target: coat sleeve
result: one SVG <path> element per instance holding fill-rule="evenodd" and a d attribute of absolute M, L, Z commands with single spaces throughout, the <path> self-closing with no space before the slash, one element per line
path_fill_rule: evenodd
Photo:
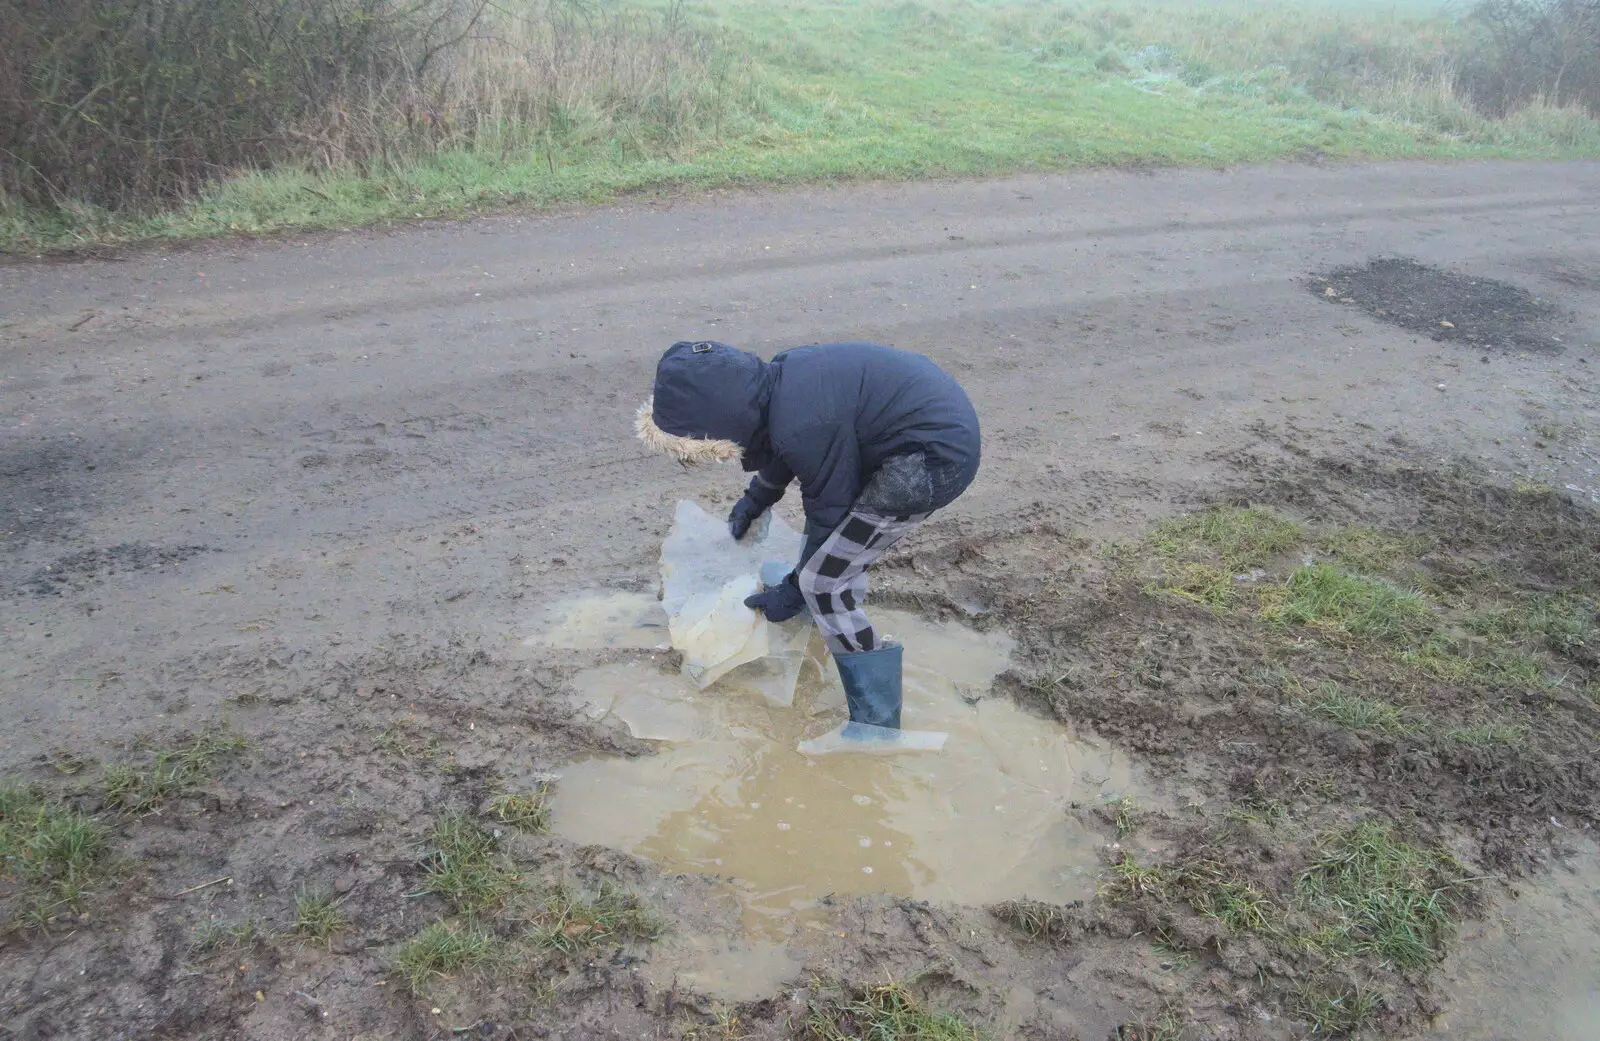
<path fill-rule="evenodd" d="M 799 563 L 804 563 L 826 537 L 845 519 L 861 490 L 860 455 L 853 425 L 818 424 L 798 431 L 794 439 L 795 450 L 784 458 L 800 482 L 806 523 L 806 548 Z"/>
<path fill-rule="evenodd" d="M 744 495 L 764 510 L 769 509 L 781 500 L 795 475 L 788 465 L 781 458 L 777 458 L 754 474 Z"/>

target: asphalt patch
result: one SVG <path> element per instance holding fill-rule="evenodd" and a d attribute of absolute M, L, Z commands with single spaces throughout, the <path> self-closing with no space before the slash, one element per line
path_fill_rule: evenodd
<path fill-rule="evenodd" d="M 1379 320 L 1445 342 L 1456 342 L 1482 349 L 1561 350 L 1564 346 L 1548 327 L 1559 313 L 1552 304 L 1517 286 L 1492 279 L 1446 271 L 1403 258 L 1377 258 L 1364 265 L 1340 267 L 1311 277 L 1306 284 L 1313 294 L 1330 303 L 1362 309 Z"/>

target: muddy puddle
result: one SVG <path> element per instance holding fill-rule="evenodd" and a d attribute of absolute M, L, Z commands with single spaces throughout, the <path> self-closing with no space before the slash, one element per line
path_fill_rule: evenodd
<path fill-rule="evenodd" d="M 904 725 L 949 734 L 944 752 L 806 757 L 796 750 L 797 742 L 836 729 L 845 718 L 844 699 L 831 665 L 808 660 L 792 706 L 780 707 L 741 685 L 741 670 L 701 692 L 683 678 L 642 663 L 610 664 L 583 672 L 573 682 L 579 709 L 594 718 L 614 717 L 640 738 L 661 742 L 655 755 L 631 760 L 601 757 L 570 763 L 560 771 L 554 806 L 554 830 L 576 842 L 604 844 L 650 858 L 670 871 L 723 876 L 735 887 L 751 939 L 788 939 L 798 930 L 822 928 L 819 907 L 828 894 L 884 893 L 973 904 L 1024 896 L 1065 902 L 1094 894 L 1102 835 L 1067 813 L 1070 803 L 1093 804 L 1143 789 L 1125 757 L 1024 712 L 1008 699 L 986 697 L 992 680 L 1010 662 L 1011 639 L 880 611 L 883 628 L 906 646 Z"/>
<path fill-rule="evenodd" d="M 1454 954 L 1441 971 L 1439 986 L 1447 1011 L 1423 1037 L 1486 1041 L 1516 1038 L 1525 1041 L 1594 1041 L 1600 1037 L 1600 844 L 1585 839 L 1577 846 L 1578 854 L 1552 866 L 1550 873 L 1525 880 L 1516 899 L 1502 902 L 1483 921 L 1470 923 L 1463 931 Z"/>

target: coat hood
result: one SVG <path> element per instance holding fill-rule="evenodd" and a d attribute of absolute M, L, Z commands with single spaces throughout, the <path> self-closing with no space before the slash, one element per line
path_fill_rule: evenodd
<path fill-rule="evenodd" d="M 675 343 L 658 362 L 653 395 L 637 412 L 636 434 L 646 445 L 686 463 L 731 461 L 749 450 L 765 427 L 765 398 L 768 390 L 767 364 L 753 354 L 725 344 L 704 341 Z"/>

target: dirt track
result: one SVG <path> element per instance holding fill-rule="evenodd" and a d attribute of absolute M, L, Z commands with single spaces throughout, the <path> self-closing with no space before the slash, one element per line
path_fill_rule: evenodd
<path fill-rule="evenodd" d="M 318 751 L 332 720 L 374 717 L 374 689 L 345 681 L 383 655 L 488 673 L 471 681 L 499 696 L 454 710 L 483 729 L 517 725 L 517 684 L 540 683 L 550 662 L 520 645 L 541 603 L 584 588 L 649 589 L 674 500 L 732 501 L 741 483 L 737 470 L 685 474 L 636 448 L 628 430 L 660 349 L 679 337 L 717 338 L 766 353 L 804 342 L 869 338 L 928 353 L 967 385 L 985 423 L 985 471 L 952 515 L 992 532 L 1019 506 L 1037 504 L 1092 536 L 1117 537 L 1236 481 L 1240 453 L 1262 460 L 1361 455 L 1440 469 L 1461 460 L 1506 484 L 1537 483 L 1600 502 L 1600 163 L 1275 167 L 1231 172 L 1114 173 L 718 197 L 266 243 L 227 243 L 113 260 L 0 266 L 0 593 L 4 598 L 0 767 L 27 771 L 57 747 L 101 754 L 137 734 L 199 726 L 224 715 L 286 757 L 303 748 L 336 798 L 351 775 Z M 1548 351 L 1435 341 L 1308 290 L 1312 274 L 1391 255 L 1519 285 L 1557 308 Z M 301 797 L 279 772 L 259 767 L 262 805 Z M 546 759 L 603 739 L 559 734 L 536 739 Z M 316 828 L 320 811 L 277 816 L 280 836 Z M 1120 1013 L 1111 1008 L 1069 1024 L 1088 1031 Z M 259 1015 L 246 1034 L 288 1037 Z"/>

